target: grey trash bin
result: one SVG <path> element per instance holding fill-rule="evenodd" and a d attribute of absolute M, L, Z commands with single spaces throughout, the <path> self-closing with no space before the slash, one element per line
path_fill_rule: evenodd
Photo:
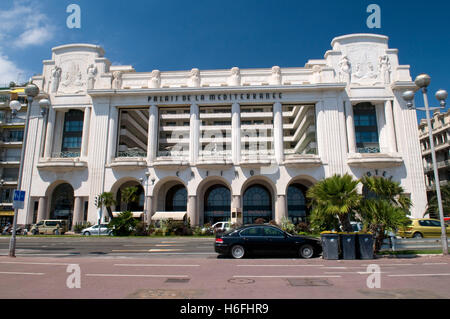
<path fill-rule="evenodd" d="M 373 240 L 373 235 L 369 233 L 370 234 L 358 234 L 357 236 L 356 245 L 357 257 L 360 259 L 374 259 Z"/>
<path fill-rule="evenodd" d="M 356 239 L 356 235 L 351 233 L 341 233 L 340 236 L 341 249 L 342 253 L 342 258 L 346 260 L 352 260 L 356 259 L 356 244 L 355 246 Z"/>
<path fill-rule="evenodd" d="M 323 233 L 325 234 L 321 234 L 321 238 L 323 253 L 323 258 L 329 260 L 335 260 L 339 259 L 339 235 L 336 233 Z"/>

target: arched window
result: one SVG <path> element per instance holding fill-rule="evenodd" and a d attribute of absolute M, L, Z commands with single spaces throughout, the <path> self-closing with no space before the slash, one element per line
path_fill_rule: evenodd
<path fill-rule="evenodd" d="M 166 199 L 166 211 L 187 211 L 187 191 L 184 185 L 177 185 L 173 187 L 167 192 Z"/>
<path fill-rule="evenodd" d="M 295 224 L 306 220 L 307 208 L 305 195 L 306 189 L 303 185 L 297 184 L 293 184 L 288 187 L 287 194 L 288 218 Z"/>
<path fill-rule="evenodd" d="M 71 185 L 66 183 L 64 183 L 57 186 L 54 190 L 52 194 L 51 206 L 50 213 L 50 219 L 64 219 L 69 221 L 68 224 L 70 225 L 72 224 L 74 200 L 74 191 Z"/>
<path fill-rule="evenodd" d="M 225 221 L 230 218 L 231 206 L 231 195 L 230 190 L 226 187 L 222 185 L 214 185 L 208 189 L 205 195 L 204 209 L 205 213 L 205 223 L 209 223 L 213 224 L 220 221 Z"/>
<path fill-rule="evenodd" d="M 268 223 L 272 218 L 272 202 L 270 192 L 264 186 L 260 185 L 253 185 L 248 188 L 245 192 L 243 198 L 243 213 L 244 223 L 253 223 L 257 218 L 263 218 Z"/>

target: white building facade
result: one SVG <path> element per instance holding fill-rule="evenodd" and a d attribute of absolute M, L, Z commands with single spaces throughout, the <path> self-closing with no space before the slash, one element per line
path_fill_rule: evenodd
<path fill-rule="evenodd" d="M 413 202 L 411 216 L 422 217 L 427 201 L 415 111 L 407 108 L 400 94 L 414 87 L 408 66 L 398 64 L 398 50 L 388 48 L 388 37 L 371 34 L 353 34 L 335 38 L 323 59 L 309 60 L 304 67 L 255 69 L 202 70 L 137 72 L 130 66 L 112 66 L 101 47 L 84 44 L 72 44 L 53 48 L 51 60 L 44 61 L 43 74 L 32 79 L 52 102 L 46 116 L 41 116 L 38 101 L 33 103 L 24 167 L 23 188 L 29 195 L 24 208 L 19 211 L 18 224 L 27 224 L 34 220 L 68 218 L 72 224 L 84 221 L 97 222 L 96 196 L 104 192 L 112 192 L 118 201 L 114 211 L 130 210 L 143 213 L 148 222 L 155 213 L 173 211 L 186 212 L 193 226 L 228 219 L 231 209 L 242 209 L 245 222 L 253 222 L 257 217 L 280 222 L 283 216 L 297 222 L 304 220 L 308 212 L 306 192 L 314 183 L 332 175 L 348 173 L 357 178 L 367 175 L 385 176 L 400 183 Z M 121 203 L 120 192 L 126 186 L 138 186 L 139 199 L 131 204 Z"/>

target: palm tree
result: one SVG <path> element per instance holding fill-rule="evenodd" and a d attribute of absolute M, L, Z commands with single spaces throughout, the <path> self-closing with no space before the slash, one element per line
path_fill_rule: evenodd
<path fill-rule="evenodd" d="M 124 203 L 126 203 L 126 210 L 129 210 L 129 204 L 137 201 L 139 197 L 138 192 L 138 187 L 134 186 L 130 186 L 122 189 L 121 194 L 121 198 Z"/>
<path fill-rule="evenodd" d="M 111 206 L 112 206 L 116 205 L 116 201 L 115 201 L 113 193 L 109 192 L 104 192 L 99 196 L 97 204 L 97 208 L 100 208 L 105 207 L 107 210 L 109 218 L 112 219 L 113 217 Z"/>
<path fill-rule="evenodd" d="M 342 176 L 337 175 L 327 178 L 319 182 L 309 189 L 306 196 L 311 200 L 311 204 L 313 207 L 313 213 L 324 216 L 337 216 L 344 232 L 351 232 L 352 228 L 349 217 L 358 205 L 361 199 L 361 195 L 359 195 L 356 188 L 359 182 L 354 180 L 350 175 L 346 174 Z"/>
<path fill-rule="evenodd" d="M 383 242 L 386 237 L 386 231 L 396 232 L 401 227 L 406 225 L 409 220 L 407 216 L 412 205 L 411 201 L 408 197 L 404 195 L 404 190 L 398 183 L 382 177 L 363 177 L 361 181 L 367 191 L 364 195 L 364 198 L 361 203 L 359 214 L 363 222 L 366 229 L 375 234 L 374 249 L 375 253 L 379 251 Z"/>
<path fill-rule="evenodd" d="M 448 184 L 442 187 L 441 188 L 441 196 L 443 208 L 443 212 L 444 216 L 450 216 L 450 184 Z M 439 216 L 439 211 L 438 207 L 437 196 L 435 192 L 434 195 L 430 198 L 427 209 L 424 215 L 429 215 L 430 218 L 436 218 L 436 220 Z"/>

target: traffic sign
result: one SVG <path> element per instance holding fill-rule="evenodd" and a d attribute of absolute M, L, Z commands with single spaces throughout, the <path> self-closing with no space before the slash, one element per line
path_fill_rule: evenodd
<path fill-rule="evenodd" d="M 14 190 L 13 204 L 13 208 L 23 209 L 24 207 L 25 195 L 25 191 L 18 190 Z"/>

